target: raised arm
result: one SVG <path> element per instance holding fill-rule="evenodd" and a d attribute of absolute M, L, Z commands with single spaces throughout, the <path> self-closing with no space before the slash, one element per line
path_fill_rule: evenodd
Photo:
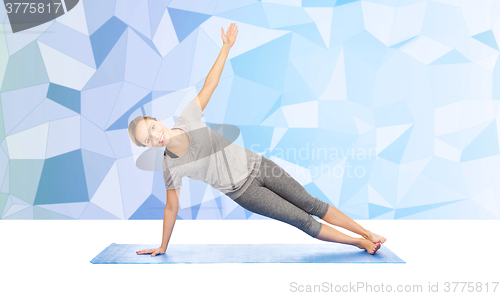
<path fill-rule="evenodd" d="M 204 110 L 209 101 L 211 97 L 213 92 L 217 86 L 224 66 L 230 49 L 233 45 L 236 39 L 238 33 L 237 26 L 232 22 L 225 35 L 223 30 L 221 27 L 221 36 L 223 40 L 223 45 L 220 53 L 214 65 L 208 74 L 202 89 L 198 95 L 193 101 L 198 104 L 202 111 Z"/>
<path fill-rule="evenodd" d="M 167 190 L 167 200 L 166 205 L 164 211 L 162 244 L 159 248 L 149 249 L 139 251 L 135 252 L 139 255 L 142 254 L 151 254 L 151 256 L 155 256 L 159 254 L 164 254 L 166 251 L 176 220 L 178 212 L 179 204 L 180 188 Z"/>

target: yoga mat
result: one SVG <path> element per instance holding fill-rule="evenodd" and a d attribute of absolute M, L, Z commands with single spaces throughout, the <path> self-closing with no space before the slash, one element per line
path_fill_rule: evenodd
<path fill-rule="evenodd" d="M 219 244 L 172 244 L 168 246 L 165 254 L 153 256 L 146 254 L 137 255 L 136 251 L 158 247 L 158 245 L 144 244 L 118 244 L 112 243 L 89 262 L 96 264 L 163 264 L 196 263 L 406 263 L 383 244 L 375 255 L 370 255 L 366 251 L 350 245 L 338 244 Z"/>

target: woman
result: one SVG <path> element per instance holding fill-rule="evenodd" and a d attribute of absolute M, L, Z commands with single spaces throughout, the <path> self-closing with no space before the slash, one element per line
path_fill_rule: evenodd
<path fill-rule="evenodd" d="M 300 229 L 312 237 L 322 240 L 352 245 L 364 250 L 373 255 L 387 239 L 365 229 L 334 207 L 312 196 L 292 177 L 283 169 L 271 160 L 230 142 L 202 122 L 203 111 L 217 85 L 229 51 L 236 39 L 238 33 L 237 26 L 232 22 L 225 35 L 222 28 L 221 34 L 223 41 L 221 52 L 206 79 L 204 86 L 196 98 L 188 103 L 172 129 L 163 126 L 162 121 L 148 116 L 139 116 L 129 124 L 129 133 L 133 142 L 140 147 L 166 147 L 163 163 L 163 172 L 167 193 L 167 199 L 164 216 L 162 245 L 158 248 L 137 251 L 136 254 L 153 254 L 151 255 L 165 254 L 178 212 L 178 199 L 183 176 L 202 181 L 224 193 L 245 209 L 292 225 Z M 316 216 L 333 225 L 345 228 L 362 236 L 364 238 L 353 238 L 325 224 L 316 221 L 311 215 Z"/>

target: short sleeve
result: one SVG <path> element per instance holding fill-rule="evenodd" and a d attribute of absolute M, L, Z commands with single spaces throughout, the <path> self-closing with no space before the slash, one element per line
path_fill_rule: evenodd
<path fill-rule="evenodd" d="M 171 169 L 165 168 L 163 170 L 163 174 L 166 190 L 176 189 L 181 187 L 182 185 L 182 176 L 179 176 L 181 175 L 175 173 L 175 170 L 172 174 L 170 170 Z"/>
<path fill-rule="evenodd" d="M 198 105 L 192 100 L 186 105 L 180 116 L 189 122 L 192 122 L 201 121 L 201 118 L 205 116 L 204 115 L 202 111 Z"/>

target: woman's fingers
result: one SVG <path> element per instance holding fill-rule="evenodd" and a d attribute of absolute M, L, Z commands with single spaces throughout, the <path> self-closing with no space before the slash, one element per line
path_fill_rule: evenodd
<path fill-rule="evenodd" d="M 222 27 L 221 28 L 221 37 L 223 40 L 224 44 L 229 44 L 231 47 L 234 42 L 238 33 L 237 27 L 235 23 L 231 23 L 226 32 L 224 34 L 224 31 Z"/>
<path fill-rule="evenodd" d="M 153 252 L 153 249 L 145 249 L 147 250 L 143 250 L 137 251 L 137 254 L 148 254 Z"/>
<path fill-rule="evenodd" d="M 237 27 L 235 24 L 236 23 L 231 23 L 231 24 L 228 29 L 227 32 L 228 33 L 233 34 L 235 31 Z"/>
<path fill-rule="evenodd" d="M 142 254 L 151 254 L 151 256 L 155 256 L 159 254 L 163 254 L 165 251 L 161 248 L 155 248 L 153 249 L 148 249 L 144 250 L 136 251 L 137 255 Z"/>
<path fill-rule="evenodd" d="M 231 24 L 228 28 L 225 34 L 224 33 L 224 32 L 223 28 L 221 28 L 221 32 L 222 36 L 227 35 L 228 35 L 232 34 L 236 36 L 235 34 L 237 34 L 237 25 L 236 27 L 235 23 L 231 23 Z"/>

